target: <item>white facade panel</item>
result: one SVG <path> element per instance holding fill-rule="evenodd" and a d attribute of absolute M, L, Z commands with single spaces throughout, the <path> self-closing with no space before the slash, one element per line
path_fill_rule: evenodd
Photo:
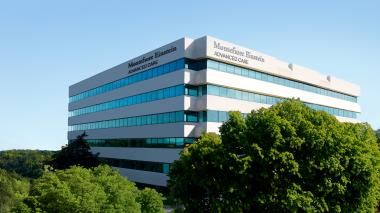
<path fill-rule="evenodd" d="M 124 159 L 140 161 L 158 162 L 165 163 L 171 163 L 179 158 L 179 155 L 182 149 L 167 148 L 146 148 L 124 147 L 92 147 L 91 150 L 94 154 L 99 153 L 99 157 L 110 158 L 120 159 Z"/>
<path fill-rule="evenodd" d="M 200 97 L 186 96 L 184 98 L 184 108 L 185 110 L 198 111 L 203 111 L 207 110 L 207 96 L 205 95 Z"/>
<path fill-rule="evenodd" d="M 86 134 L 88 135 L 87 139 L 103 139 L 136 138 L 155 138 L 178 137 L 187 137 L 184 130 L 185 126 L 183 122 L 177 123 L 157 124 L 151 125 L 137 126 L 118 128 L 113 128 L 90 130 L 86 130 Z M 68 134 L 68 139 L 70 140 L 75 139 L 79 135 L 83 133 L 83 131 L 69 131 Z"/>
<path fill-rule="evenodd" d="M 187 69 L 185 72 L 185 82 L 186 84 L 195 85 L 202 85 L 206 84 L 206 78 L 207 74 L 206 73 L 206 69 L 200 71 L 196 71 L 190 70 Z"/>
<path fill-rule="evenodd" d="M 271 106 L 270 105 L 253 102 L 245 101 L 222 97 L 210 95 L 207 95 L 207 108 L 208 110 L 227 111 L 239 111 L 243 113 L 248 113 L 252 111 L 253 110 L 257 110 L 263 107 L 267 108 Z"/>
<path fill-rule="evenodd" d="M 213 122 L 207 122 L 206 124 L 206 128 L 207 132 L 211 132 L 219 134 L 219 129 L 222 124 L 223 123 Z"/>
<path fill-rule="evenodd" d="M 184 57 L 185 53 L 184 43 L 185 39 L 183 38 L 178 40 L 161 47 L 142 55 L 121 64 L 107 70 L 75 84 L 70 86 L 69 91 L 69 96 L 72 96 L 90 89 L 95 88 L 108 83 L 115 81 L 133 74 L 159 66 Z M 139 71 L 133 71 L 137 68 L 141 68 Z M 141 63 L 139 62 L 144 61 Z"/>
<path fill-rule="evenodd" d="M 341 122 L 345 122 L 354 123 L 360 123 L 360 121 L 356 119 L 352 118 L 338 116 L 334 116 Z"/>
<path fill-rule="evenodd" d="M 360 89 L 358 86 L 348 82 L 331 77 L 324 75 L 310 69 L 302 67 L 298 65 L 288 63 L 277 59 L 271 56 L 228 42 L 215 38 L 207 36 L 207 48 L 206 57 L 244 67 L 262 71 L 274 75 L 309 83 L 318 86 L 340 92 L 356 96 L 360 96 Z"/>
<path fill-rule="evenodd" d="M 199 123 L 195 123 L 191 124 L 192 123 L 184 125 L 184 136 L 187 137 L 196 138 L 194 137 L 199 137 L 203 131 L 203 127 Z"/>
<path fill-rule="evenodd" d="M 113 167 L 113 168 L 118 170 L 122 176 L 127 176 L 130 181 L 132 181 L 142 183 L 159 186 L 167 186 L 167 180 L 169 179 L 167 175 L 162 173 L 153 172 L 138 170 Z"/>

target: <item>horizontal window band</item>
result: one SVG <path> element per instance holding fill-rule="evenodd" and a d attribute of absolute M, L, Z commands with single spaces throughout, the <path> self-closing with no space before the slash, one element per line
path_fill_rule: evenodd
<path fill-rule="evenodd" d="M 87 123 L 78 124 L 69 126 L 69 131 L 81 131 L 97 129 L 117 128 L 126 127 L 149 125 L 182 122 L 225 122 L 228 118 L 228 113 L 230 112 L 222 111 L 209 110 L 207 111 L 202 111 L 198 112 L 190 111 L 179 111 L 148 115 L 133 117 L 109 120 Z M 339 109 L 307 103 L 304 103 L 313 109 L 318 110 L 326 111 L 328 113 L 339 116 L 352 118 L 356 118 L 357 113 L 345 110 Z M 285 100 L 285 99 L 255 94 L 252 96 L 248 93 L 248 101 L 250 101 L 250 96 L 255 103 L 255 98 L 260 99 L 260 103 L 265 103 L 264 100 L 268 101 L 267 104 L 274 104 L 281 101 Z M 226 98 L 232 98 L 230 96 Z M 244 112 L 243 115 L 247 115 Z"/>
<path fill-rule="evenodd" d="M 208 68 L 220 71 L 255 79 L 260 80 L 293 88 L 315 93 L 326 96 L 328 96 L 352 102 L 357 102 L 357 97 L 315 86 L 310 84 L 284 78 L 262 72 L 256 70 L 248 69 L 233 65 L 209 59 L 205 60 L 194 60 L 182 58 L 178 60 L 147 70 L 141 72 L 92 89 L 86 91 L 73 96 L 69 97 L 69 103 L 74 102 L 117 89 L 135 83 L 156 77 L 168 73 L 185 68 L 193 70 L 200 70 Z"/>
<path fill-rule="evenodd" d="M 117 108 L 139 104 L 155 101 L 178 96 L 184 95 L 184 85 L 180 85 L 161 89 L 144 93 L 131 96 L 98 104 L 77 109 L 73 110 L 69 112 L 69 117 L 77 116 L 91 113 L 109 110 Z"/>
<path fill-rule="evenodd" d="M 154 172 L 168 174 L 170 168 L 170 164 L 166 163 L 155 162 L 143 161 L 132 160 L 122 159 L 108 158 L 100 157 L 100 160 L 114 167 L 131 169 L 138 170 Z"/>
<path fill-rule="evenodd" d="M 187 111 L 173 111 L 175 112 L 170 112 L 155 114 L 140 116 L 131 117 L 116 119 L 100 121 L 87 123 L 78 124 L 69 126 L 69 131 L 79 131 L 97 129 L 116 128 L 136 126 L 150 125 L 159 124 L 173 123 L 182 122 L 198 122 L 197 112 Z"/>
<path fill-rule="evenodd" d="M 69 97 L 69 103 L 75 102 L 81 100 L 100 94 L 107 92 L 126 86 L 139 82 L 153 78 L 172 72 L 185 68 L 185 60 L 183 57 L 182 59 L 176 60 L 166 64 L 150 69 L 143 71 L 138 73 L 115 81 L 86 91 L 80 93 Z"/>
<path fill-rule="evenodd" d="M 248 69 L 233 65 L 213 60 L 207 59 L 207 65 L 203 69 L 209 68 L 215 70 L 233 74 L 255 79 L 284 86 L 302 90 L 322 95 L 340 99 L 352 102 L 357 102 L 357 97 L 330 90 L 315 86 L 310 84 L 297 81 L 261 72 L 256 70 Z M 203 61 L 201 64 L 205 64 Z M 199 67 L 199 65 L 195 67 Z"/>
<path fill-rule="evenodd" d="M 207 94 L 241 100 L 272 105 L 286 99 L 273 96 L 264 95 L 256 93 L 239 90 L 213 85 L 192 86 L 190 85 L 178 85 L 171 87 L 165 88 L 120 99 L 75 110 L 69 112 L 70 116 L 74 116 L 108 110 L 147 102 L 184 95 L 199 96 Z M 357 113 L 352 111 L 310 103 L 304 103 L 315 110 L 322 110 L 334 115 L 339 116 L 353 118 L 357 118 Z"/>
<path fill-rule="evenodd" d="M 112 139 L 86 139 L 86 143 L 87 141 L 91 147 L 126 147 L 147 148 L 184 148 L 187 144 L 191 144 L 197 139 L 195 138 L 176 138 L 170 137 L 172 138 L 134 138 Z M 75 140 L 70 140 L 69 143 L 70 143 Z"/>
<path fill-rule="evenodd" d="M 211 95 L 223 97 L 235 99 L 252 102 L 267 104 L 272 105 L 285 100 L 288 98 L 283 98 L 272 96 L 264 95 L 256 93 L 239 90 L 213 85 L 208 85 L 206 90 L 208 95 Z M 306 105 L 313 109 L 317 110 L 321 110 L 336 116 L 346 117 L 353 118 L 357 118 L 357 113 L 352 111 L 331 107 L 316 104 L 312 103 L 302 102 Z"/>
<path fill-rule="evenodd" d="M 178 85 L 169 87 L 143 93 L 122 98 L 85 107 L 69 111 L 69 117 L 77 116 L 92 113 L 104 111 L 123 107 L 152 102 L 157 100 L 161 100 L 174 97 L 186 95 L 194 96 L 198 96 L 198 87 L 187 85 Z"/>

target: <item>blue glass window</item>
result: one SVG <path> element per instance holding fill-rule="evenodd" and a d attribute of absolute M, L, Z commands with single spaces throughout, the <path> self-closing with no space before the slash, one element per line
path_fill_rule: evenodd
<path fill-rule="evenodd" d="M 179 111 L 177 112 L 176 113 L 176 122 L 180 122 L 184 121 L 184 112 L 183 111 Z"/>
<path fill-rule="evenodd" d="M 207 60 L 207 67 L 212 69 L 219 70 L 219 63 L 215 61 L 209 60 Z"/>
<path fill-rule="evenodd" d="M 163 166 L 163 172 L 164 174 L 168 174 L 169 172 L 169 164 L 165 163 L 161 165 Z"/>
<path fill-rule="evenodd" d="M 198 86 L 194 86 L 188 85 L 185 87 L 185 94 L 191 96 L 198 96 Z"/>
<path fill-rule="evenodd" d="M 198 113 L 196 112 L 186 112 L 185 115 L 186 117 L 186 121 L 189 122 L 198 122 Z"/>
<path fill-rule="evenodd" d="M 208 112 L 207 110 L 207 121 L 210 122 L 218 122 L 218 111 L 209 110 Z"/>

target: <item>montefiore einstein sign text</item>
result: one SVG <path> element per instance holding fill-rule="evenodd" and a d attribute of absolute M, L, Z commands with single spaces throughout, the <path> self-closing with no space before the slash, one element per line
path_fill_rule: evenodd
<path fill-rule="evenodd" d="M 167 54 L 175 52 L 177 49 L 177 47 L 173 46 L 170 47 L 164 50 L 159 50 L 153 53 L 149 56 L 144 56 L 141 58 L 135 61 L 132 61 L 128 63 L 128 68 L 130 69 L 128 72 L 129 74 L 146 69 L 150 67 L 152 67 L 158 64 L 158 60 L 157 59 Z"/>
<path fill-rule="evenodd" d="M 246 64 L 249 64 L 249 60 L 255 60 L 261 62 L 265 62 L 264 58 L 260 56 L 254 55 L 253 52 L 245 50 L 245 51 L 240 50 L 234 46 L 230 47 L 224 45 L 219 42 L 214 41 L 213 45 L 214 51 L 214 56 L 215 56 L 222 59 L 226 59 L 234 62 L 238 62 Z"/>

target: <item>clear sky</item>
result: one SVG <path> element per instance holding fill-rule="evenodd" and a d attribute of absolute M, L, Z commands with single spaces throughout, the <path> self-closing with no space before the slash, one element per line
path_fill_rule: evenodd
<path fill-rule="evenodd" d="M 67 142 L 67 119 L 68 87 L 72 84 L 148 51 L 185 36 L 193 38 L 210 35 L 271 55 L 283 60 L 311 68 L 352 82 L 361 86 L 362 94 L 359 100 L 363 111 L 359 118 L 371 124 L 373 128 L 380 128 L 380 78 L 380 1 L 333 1 L 329 0 L 309 1 L 300 0 L 276 1 L 271 0 L 265 1 L 222 1 L 191 0 L 187 1 L 152 0 L 126 1 L 119 0 L 99 1 L 94 0 L 36 1 L 0 1 L 0 149 L 58 149 Z"/>

